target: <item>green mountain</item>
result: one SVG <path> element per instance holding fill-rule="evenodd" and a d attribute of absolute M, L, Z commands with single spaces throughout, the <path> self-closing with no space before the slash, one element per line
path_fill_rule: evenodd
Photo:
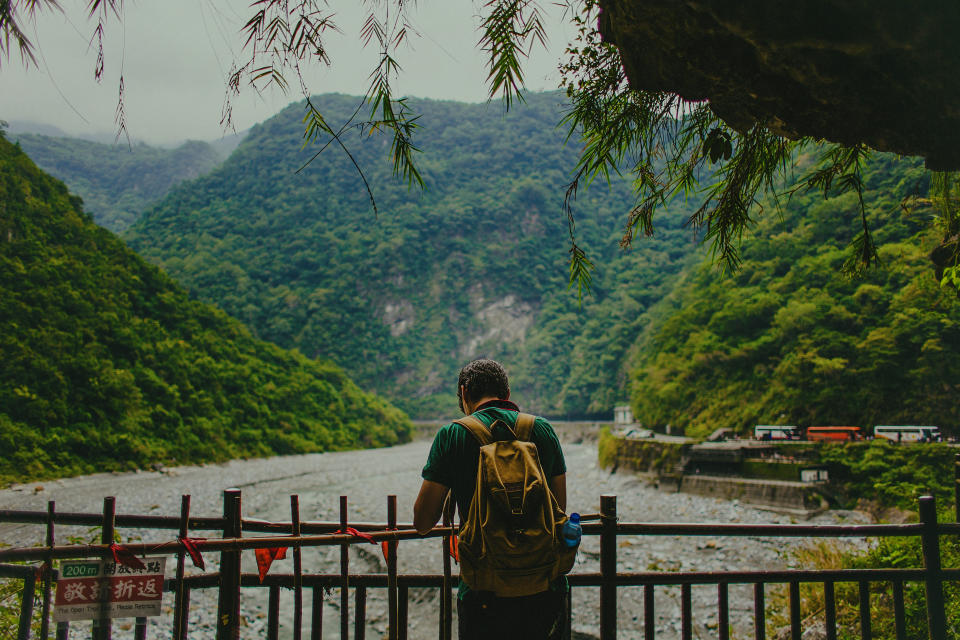
<path fill-rule="evenodd" d="M 388 138 L 348 128 L 340 138 L 364 172 L 361 177 L 348 156 L 333 145 L 298 172 L 319 147 L 303 148 L 303 104 L 295 104 L 252 130 L 226 162 L 208 175 L 177 187 L 124 235 L 130 246 L 176 278 L 197 298 L 213 302 L 247 324 L 259 338 L 338 362 L 362 387 L 384 395 L 415 416 L 447 415 L 455 410 L 456 371 L 473 357 L 488 356 L 503 360 L 511 373 L 514 395 L 524 407 L 552 415 L 607 416 L 615 403 L 626 400 L 631 348 L 649 322 L 644 312 L 671 290 L 672 282 L 698 249 L 694 235 L 681 226 L 690 209 L 682 202 L 661 222 L 655 239 L 638 239 L 631 251 L 617 247 L 633 198 L 625 179 L 581 192 L 576 202 L 578 241 L 597 265 L 591 294 L 580 309 L 575 292 L 567 291 L 568 233 L 560 205 L 578 152 L 557 126 L 563 108 L 560 94 L 531 94 L 525 104 L 505 113 L 502 106 L 420 101 L 411 105 L 421 116 L 416 137 L 426 191 L 411 190 L 393 179 Z M 315 98 L 335 126 L 355 111 L 359 98 L 331 94 Z M 373 212 L 363 178 L 373 187 L 378 213 Z"/>
<path fill-rule="evenodd" d="M 155 147 L 140 143 L 129 146 L 125 144 L 109 144 L 67 137 L 57 137 L 25 133 L 9 134 L 11 140 L 18 143 L 40 168 L 69 185 L 70 190 L 82 198 L 85 210 L 92 215 L 95 222 L 115 232 L 121 232 L 130 226 L 144 210 L 156 203 L 175 185 L 207 173 L 223 160 L 224 156 L 215 145 L 197 141 L 188 141 L 173 149 Z"/>
<path fill-rule="evenodd" d="M 960 305 L 955 294 L 939 289 L 927 254 L 936 242 L 922 231 L 929 227 L 929 211 L 905 211 L 900 205 L 906 196 L 928 193 L 928 179 L 919 162 L 877 154 L 865 172 L 865 202 L 883 265 L 858 279 L 841 274 L 849 241 L 859 231 L 856 194 L 851 193 L 825 201 L 818 195 L 797 193 L 785 205 L 780 216 L 767 214 L 744 242 L 742 270 L 726 279 L 706 263 L 688 273 L 657 312 L 662 319 L 645 338 L 633 373 L 633 407 L 637 417 L 653 425 L 671 424 L 697 436 L 722 426 L 746 431 L 756 424 L 836 425 L 935 424 L 954 434 L 960 417 L 956 399 L 960 386 Z"/>
<path fill-rule="evenodd" d="M 382 394 L 413 415 L 430 418 L 455 412 L 455 375 L 461 364 L 476 356 L 503 359 L 512 375 L 515 396 L 525 408 L 560 417 L 607 417 L 612 406 L 631 398 L 638 418 L 703 434 L 723 425 L 746 430 L 758 421 L 809 424 L 916 422 L 952 423 L 955 300 L 937 290 L 927 259 L 926 213 L 903 214 L 901 198 L 928 189 L 924 172 L 916 163 L 878 155 L 868 167 L 865 197 L 885 265 L 859 280 L 841 274 L 849 240 L 859 231 L 854 197 L 830 198 L 797 192 L 779 211 L 772 203 L 744 247 L 742 271 L 729 277 L 716 272 L 683 222 L 693 205 L 675 201 L 653 239 L 641 238 L 626 252 L 617 246 L 633 198 L 627 183 L 617 179 L 582 192 L 576 202 L 578 240 L 596 264 L 593 292 L 580 307 L 567 285 L 567 223 L 560 206 L 577 152 L 555 125 L 564 110 L 559 94 L 532 94 L 526 104 L 505 113 L 501 106 L 420 101 L 412 106 L 422 114 L 416 140 L 427 191 L 412 190 L 393 179 L 388 139 L 350 128 L 340 136 L 353 158 L 330 147 L 307 165 L 318 146 L 303 148 L 302 104 L 293 105 L 253 130 L 227 161 L 199 179 L 179 184 L 124 235 L 129 245 L 178 279 L 195 299 L 213 302 L 244 322 L 256 337 L 341 365 L 361 387 Z M 360 99 L 330 94 L 317 99 L 334 124 L 347 119 Z M 378 212 L 371 207 L 364 180 L 373 188 Z"/>
<path fill-rule="evenodd" d="M 396 409 L 362 391 L 333 363 L 313 360 L 254 338 L 244 326 L 210 305 L 190 300 L 185 291 L 154 266 L 148 265 L 111 233 L 95 224 L 63 184 L 41 172 L 20 148 L 0 136 L 0 328 L 0 480 L 7 481 L 146 466 L 158 462 L 188 463 L 254 456 L 390 444 L 410 437 L 410 421 Z"/>

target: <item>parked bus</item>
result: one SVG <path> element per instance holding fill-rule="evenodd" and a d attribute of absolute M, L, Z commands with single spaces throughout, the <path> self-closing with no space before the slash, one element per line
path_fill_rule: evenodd
<path fill-rule="evenodd" d="M 813 441 L 823 440 L 838 441 L 850 441 L 863 440 L 863 435 L 859 427 L 853 426 L 812 426 L 807 428 L 806 433 L 806 439 Z"/>
<path fill-rule="evenodd" d="M 803 440 L 803 432 L 799 427 L 790 425 L 756 425 L 754 431 L 754 438 L 758 440 Z"/>
<path fill-rule="evenodd" d="M 886 439 L 896 442 L 928 442 L 941 441 L 942 437 L 938 426 L 924 426 L 902 425 L 896 426 L 886 425 L 874 426 L 874 437 Z"/>

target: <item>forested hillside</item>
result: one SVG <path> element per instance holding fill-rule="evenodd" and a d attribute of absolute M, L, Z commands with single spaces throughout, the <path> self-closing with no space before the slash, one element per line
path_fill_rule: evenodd
<path fill-rule="evenodd" d="M 856 279 L 841 274 L 849 240 L 857 234 L 857 200 L 854 192 L 826 201 L 818 195 L 797 193 L 784 206 L 781 216 L 767 214 L 744 242 L 742 269 L 726 279 L 705 263 L 685 277 L 659 312 L 665 318 L 645 341 L 634 374 L 633 403 L 636 416 L 653 425 L 671 424 L 699 436 L 723 426 L 745 431 L 758 423 L 821 425 L 936 424 L 953 434 L 960 419 L 956 398 L 960 387 L 960 305 L 955 294 L 938 288 L 927 254 L 935 243 L 923 239 L 931 211 L 902 209 L 902 199 L 912 194 L 926 195 L 928 183 L 920 162 L 881 154 L 872 159 L 865 174 L 865 202 L 883 265 Z"/>
<path fill-rule="evenodd" d="M 191 300 L 183 289 L 155 267 L 144 262 L 111 233 L 93 223 L 63 184 L 41 172 L 20 148 L 0 136 L 0 360 L 0 481 L 140 467 L 155 463 L 186 463 L 254 456 L 390 444 L 410 437 L 410 423 L 400 411 L 360 390 L 339 367 L 255 339 L 245 327 L 211 305 Z"/>
<path fill-rule="evenodd" d="M 8 135 L 11 140 L 18 143 L 40 168 L 69 185 L 70 191 L 83 199 L 84 209 L 99 224 L 115 232 L 121 232 L 130 226 L 144 210 L 156 203 L 176 184 L 206 174 L 224 158 L 216 147 L 205 142 L 189 141 L 171 150 L 139 143 L 129 146 L 125 143 L 107 144 L 74 138 L 21 133 Z"/>
<path fill-rule="evenodd" d="M 455 411 L 456 372 L 467 360 L 484 355 L 503 360 L 511 373 L 515 397 L 524 407 L 553 415 L 608 415 L 613 405 L 626 399 L 631 347 L 648 322 L 645 312 L 671 289 L 672 280 L 697 249 L 695 237 L 680 225 L 688 213 L 681 202 L 662 222 L 655 239 L 638 239 L 630 252 L 617 247 L 625 218 L 633 202 L 628 183 L 615 177 L 611 190 L 604 183 L 581 193 L 576 203 L 578 239 L 597 265 L 592 294 L 579 309 L 575 292 L 567 291 L 568 238 L 561 205 L 578 150 L 564 146 L 565 132 L 555 127 L 562 114 L 560 94 L 536 94 L 505 115 L 503 106 L 417 101 L 413 108 L 422 115 L 416 141 L 427 190 L 410 189 L 393 178 L 387 138 L 350 129 L 341 136 L 372 186 L 379 213 L 373 212 L 362 179 L 348 157 L 333 145 L 298 174 L 298 170 L 319 147 L 303 147 L 303 105 L 295 104 L 253 130 L 227 161 L 208 176 L 178 187 L 124 236 L 130 245 L 186 286 L 195 297 L 214 302 L 250 326 L 258 337 L 339 363 L 364 387 L 386 395 L 415 416 L 445 415 Z M 331 95 L 316 98 L 334 126 L 355 111 L 359 98 Z"/>
<path fill-rule="evenodd" d="M 756 229 L 743 243 L 743 265 L 738 273 L 721 275 L 682 224 L 693 205 L 675 200 L 653 239 L 638 239 L 630 251 L 617 247 L 624 219 L 633 201 L 625 181 L 596 185 L 577 199 L 577 236 L 596 264 L 593 289 L 580 306 L 567 285 L 568 239 L 561 203 L 577 150 L 564 146 L 564 132 L 553 127 L 563 111 L 559 94 L 538 94 L 505 115 L 501 106 L 424 101 L 418 104 L 424 128 L 418 135 L 427 190 L 410 189 L 393 179 L 387 140 L 349 129 L 342 137 L 375 193 L 377 213 L 350 158 L 331 147 L 300 171 L 316 147 L 302 148 L 302 105 L 295 104 L 255 129 L 228 160 L 210 174 L 178 186 L 125 235 L 130 245 L 185 284 L 194 298 L 213 302 L 244 322 L 257 337 L 342 366 L 363 388 L 383 394 L 417 417 L 448 415 L 455 410 L 455 375 L 461 364 L 479 355 L 503 359 L 511 373 L 515 398 L 526 408 L 559 417 L 609 417 L 612 406 L 631 396 L 637 417 L 650 425 L 671 425 L 701 436 L 720 426 L 746 430 L 756 423 L 836 424 L 935 423 L 949 430 L 958 420 L 955 402 L 960 330 L 957 300 L 937 287 L 926 254 L 929 210 L 901 208 L 904 197 L 927 192 L 926 174 L 917 162 L 879 155 L 867 166 L 865 201 L 884 265 L 857 279 L 841 273 L 850 240 L 858 232 L 855 194 L 829 199 L 800 190 L 777 206 L 769 201 Z M 345 96 L 319 97 L 332 122 L 352 114 L 358 99 Z M 235 325 L 230 326 L 251 344 L 260 344 Z"/>

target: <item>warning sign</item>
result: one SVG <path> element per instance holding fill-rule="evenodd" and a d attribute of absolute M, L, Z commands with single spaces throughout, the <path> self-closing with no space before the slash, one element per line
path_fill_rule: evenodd
<path fill-rule="evenodd" d="M 53 618 L 56 622 L 73 620 L 156 616 L 160 614 L 165 564 L 166 557 L 143 558 L 144 569 L 129 566 L 110 561 L 66 561 L 61 563 L 60 573 L 56 586 L 55 608 Z"/>

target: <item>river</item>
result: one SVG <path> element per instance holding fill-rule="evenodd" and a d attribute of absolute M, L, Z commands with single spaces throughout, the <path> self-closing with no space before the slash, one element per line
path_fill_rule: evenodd
<path fill-rule="evenodd" d="M 222 491 L 232 486 L 243 490 L 243 517 L 290 521 L 289 494 L 299 494 L 303 520 L 337 521 L 339 496 L 348 495 L 350 520 L 386 522 L 386 495 L 396 494 L 400 522 L 411 522 L 413 501 L 420 484 L 419 473 L 430 445 L 427 439 L 390 448 L 237 461 L 223 464 L 181 467 L 154 472 L 102 474 L 16 486 L 0 491 L 1 508 L 46 510 L 48 500 L 55 500 L 58 511 L 101 511 L 103 496 L 117 497 L 117 512 L 179 515 L 180 495 L 192 495 L 192 515 L 220 515 Z M 790 523 L 791 517 L 733 502 L 654 489 L 630 473 L 614 473 L 598 468 L 596 445 L 577 436 L 563 441 L 568 470 L 568 506 L 571 511 L 598 512 L 600 494 L 617 494 L 620 520 L 626 522 Z M 789 566 L 789 550 L 802 542 L 789 539 L 644 537 L 627 535 L 618 542 L 619 571 L 699 571 L 777 569 Z M 439 572 L 441 557 L 437 540 L 402 542 L 398 555 L 400 573 Z M 437 593 L 411 591 L 410 638 L 436 638 Z M 693 587 L 694 638 L 717 637 L 716 587 Z M 573 625 L 575 638 L 598 638 L 598 589 L 575 591 Z M 619 638 L 642 638 L 642 589 L 625 587 L 619 591 Z M 679 587 L 656 590 L 657 638 L 679 638 Z M 190 640 L 211 638 L 216 602 L 213 592 L 194 593 L 190 622 Z M 752 637 L 752 586 L 730 588 L 731 622 L 737 637 Z M 244 638 L 264 638 L 266 590 L 243 591 Z M 43 526 L 0 524 L 0 542 L 19 546 L 43 543 Z M 385 598 L 375 589 L 368 601 L 368 638 L 386 637 Z M 339 551 L 315 549 L 303 552 L 305 572 L 338 572 Z M 369 545 L 352 546 L 351 569 L 385 571 L 379 550 Z M 598 571 L 599 539 L 588 535 L 584 540 L 574 571 Z M 325 638 L 337 638 L 339 597 L 335 590 L 324 609 Z M 863 523 L 861 513 L 832 511 L 814 517 L 810 523 Z M 167 607 L 163 616 L 151 619 L 150 638 L 169 638 L 171 608 Z M 132 638 L 132 620 L 115 621 L 115 639 Z M 68 535 L 93 538 L 96 531 L 58 527 L 58 540 Z M 158 540 L 158 533 L 120 530 L 125 539 Z M 292 620 L 292 593 L 284 592 L 281 603 L 286 626 Z M 277 572 L 291 572 L 291 558 L 275 563 Z M 245 571 L 256 570 L 251 552 L 243 557 Z M 291 637 L 289 626 L 282 627 L 280 637 Z M 215 570 L 215 562 L 208 562 L 208 570 Z"/>

